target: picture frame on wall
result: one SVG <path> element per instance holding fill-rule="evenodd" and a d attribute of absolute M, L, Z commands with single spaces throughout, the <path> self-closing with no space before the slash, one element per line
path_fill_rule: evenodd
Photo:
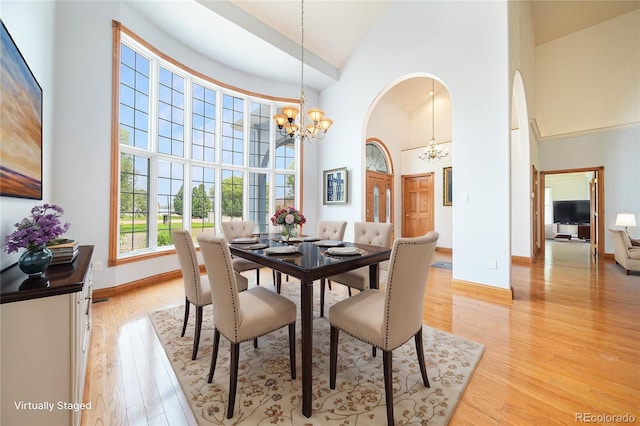
<path fill-rule="evenodd" d="M 323 173 L 323 181 L 324 191 L 323 204 L 325 205 L 340 204 L 347 204 L 348 182 L 348 172 L 347 168 L 336 168 L 338 169 L 325 170 Z"/>
<path fill-rule="evenodd" d="M 42 200 L 42 114 L 43 96 L 42 89 L 7 29 L 2 20 L 0 39 L 1 44 L 0 71 L 3 77 L 0 86 L 1 109 L 0 132 L 0 196 Z"/>
<path fill-rule="evenodd" d="M 443 206 L 452 206 L 452 200 L 453 196 L 452 187 L 452 167 L 444 167 L 443 170 Z"/>

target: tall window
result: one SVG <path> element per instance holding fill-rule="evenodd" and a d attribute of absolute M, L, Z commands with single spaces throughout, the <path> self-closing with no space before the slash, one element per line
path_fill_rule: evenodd
<path fill-rule="evenodd" d="M 119 77 L 118 106 L 114 120 L 118 128 L 117 142 L 119 162 L 117 172 L 118 212 L 111 216 L 118 233 L 111 236 L 110 261 L 114 264 L 173 247 L 171 230 L 189 228 L 194 238 L 201 232 L 221 232 L 220 221 L 246 219 L 256 223 L 255 231 L 268 232 L 273 208 L 297 204 L 299 150 L 290 138 L 284 138 L 276 132 L 271 118 L 282 105 L 272 100 L 261 99 L 252 94 L 232 90 L 171 60 L 125 29 L 115 28 L 119 33 L 118 60 L 115 71 Z"/>

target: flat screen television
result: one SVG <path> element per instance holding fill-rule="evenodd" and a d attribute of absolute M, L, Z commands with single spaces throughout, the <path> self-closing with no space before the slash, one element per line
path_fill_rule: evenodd
<path fill-rule="evenodd" d="M 590 200 L 564 200 L 562 201 L 553 201 L 554 223 L 571 224 L 575 224 L 590 223 Z"/>

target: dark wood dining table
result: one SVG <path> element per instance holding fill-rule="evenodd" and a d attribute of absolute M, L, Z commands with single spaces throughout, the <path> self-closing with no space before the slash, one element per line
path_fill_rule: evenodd
<path fill-rule="evenodd" d="M 315 280 L 326 279 L 332 276 L 369 265 L 370 284 L 371 288 L 378 288 L 378 264 L 390 258 L 390 248 L 345 242 L 341 242 L 344 247 L 355 247 L 359 250 L 357 255 L 340 256 L 330 255 L 327 251 L 328 247 L 319 245 L 318 241 L 305 240 L 292 243 L 297 245 L 299 253 L 282 255 L 265 252 L 266 248 L 257 248 L 266 244 L 270 247 L 284 246 L 288 243 L 281 242 L 280 234 L 259 234 L 259 243 L 249 244 L 230 244 L 230 251 L 235 256 L 244 258 L 300 280 L 301 294 L 302 368 L 302 414 L 309 418 L 312 414 L 312 368 L 313 326 L 313 284 Z"/>

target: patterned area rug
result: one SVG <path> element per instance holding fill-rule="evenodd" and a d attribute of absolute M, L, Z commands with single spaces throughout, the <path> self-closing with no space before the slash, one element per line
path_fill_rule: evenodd
<path fill-rule="evenodd" d="M 205 308 L 200 346 L 197 359 L 191 360 L 195 313 L 192 313 L 185 337 L 180 337 L 184 312 L 182 305 L 150 313 L 150 318 L 199 424 L 234 425 L 260 425 L 267 424 L 290 425 L 386 425 L 386 413 L 382 359 L 381 350 L 375 359 L 371 355 L 371 347 L 343 333 L 340 333 L 336 390 L 329 389 L 329 322 L 324 318 L 318 318 L 319 293 L 316 287 L 314 298 L 313 415 L 308 419 L 301 414 L 301 345 L 300 321 L 297 322 L 297 379 L 292 381 L 289 370 L 288 335 L 286 327 L 259 339 L 259 348 L 254 350 L 252 341 L 241 344 L 238 384 L 234 417 L 226 420 L 226 405 L 228 400 L 230 351 L 228 341 L 222 336 L 214 379 L 210 385 L 206 381 L 212 353 L 213 319 L 211 306 Z M 394 410 L 396 424 L 442 425 L 447 424 L 484 350 L 484 346 L 423 325 L 423 338 L 427 371 L 431 387 L 426 389 L 422 383 L 413 339 L 393 352 Z M 299 305 L 299 283 L 285 283 L 281 293 Z M 327 290 L 325 308 L 342 298 Z"/>
<path fill-rule="evenodd" d="M 435 268 L 446 269 L 451 270 L 452 268 L 452 263 L 450 262 L 438 261 L 434 261 L 431 266 Z"/>

